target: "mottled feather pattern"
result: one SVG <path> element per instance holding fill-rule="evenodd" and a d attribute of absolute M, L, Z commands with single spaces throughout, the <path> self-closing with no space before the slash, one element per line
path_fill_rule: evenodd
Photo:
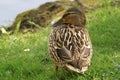
<path fill-rule="evenodd" d="M 60 64 L 62 63 L 63 68 L 65 66 L 64 63 L 70 64 L 71 65 L 77 68 L 88 66 L 90 63 L 90 61 L 88 61 L 88 57 L 93 54 L 89 54 L 91 53 L 91 49 L 89 48 L 92 48 L 90 40 L 88 34 L 87 30 L 85 28 L 81 28 L 77 27 L 73 28 L 74 25 L 61 25 L 58 27 L 52 27 L 54 28 L 50 36 L 49 42 L 50 50 L 49 48 L 50 53 L 54 60 Z M 52 52 L 51 50 L 52 47 Z"/>

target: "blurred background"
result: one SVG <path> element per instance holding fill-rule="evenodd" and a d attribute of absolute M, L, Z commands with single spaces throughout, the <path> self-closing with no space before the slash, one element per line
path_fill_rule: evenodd
<path fill-rule="evenodd" d="M 1 0 L 0 3 L 0 27 L 3 28 L 3 27 L 8 29 L 5 30 L 12 32 L 10 33 L 15 32 L 15 31 L 18 25 L 18 33 L 21 29 L 22 32 L 24 32 L 23 30 L 27 29 L 34 30 L 34 29 L 44 27 L 50 25 L 51 22 L 53 22 L 53 23 L 65 13 L 63 12 L 69 8 L 74 7 L 80 8 L 79 9 L 86 13 L 92 11 L 98 10 L 103 8 L 110 7 L 114 6 L 115 7 L 119 6 L 120 2 L 120 0 L 7 0 Z"/>
<path fill-rule="evenodd" d="M 26 10 L 32 9 L 37 7 L 46 2 L 54 1 L 56 0 L 0 0 L 0 25 L 8 25 L 12 23 L 17 14 L 18 14 Z"/>

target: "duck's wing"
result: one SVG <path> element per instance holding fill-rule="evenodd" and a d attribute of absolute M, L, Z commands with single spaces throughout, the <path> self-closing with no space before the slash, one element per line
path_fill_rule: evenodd
<path fill-rule="evenodd" d="M 72 61 L 72 54 L 70 50 L 72 47 L 71 43 L 70 45 L 69 42 L 70 44 L 69 40 L 72 34 L 68 32 L 70 31 L 66 28 L 59 29 L 55 28 L 57 29 L 53 29 L 53 30 L 49 37 L 49 52 L 52 57 L 55 61 L 55 62 L 62 63 L 66 63 Z"/>

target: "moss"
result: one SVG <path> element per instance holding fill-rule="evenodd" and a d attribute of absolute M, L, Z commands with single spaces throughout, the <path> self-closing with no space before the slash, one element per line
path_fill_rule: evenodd
<path fill-rule="evenodd" d="M 63 7 L 63 4 L 56 2 L 50 2 L 46 3 L 42 5 L 37 8 L 27 11 L 24 12 L 17 15 L 17 17 L 16 17 L 14 22 L 11 26 L 11 27 L 7 29 L 13 31 L 13 33 L 17 33 L 15 32 L 16 30 L 14 29 L 18 29 L 16 28 L 19 23 L 20 20 L 21 22 L 21 23 L 19 27 L 19 31 L 23 30 L 27 28 L 33 29 L 40 27 L 44 27 L 48 25 L 51 21 L 55 15 L 56 14 L 66 9 L 67 8 Z M 36 26 L 37 24 L 37 27 Z"/>
<path fill-rule="evenodd" d="M 13 30 L 14 31 L 17 26 L 17 25 L 19 22 L 20 21 L 24 18 L 24 16 L 28 15 L 29 14 L 31 10 L 27 11 L 26 11 L 17 15 L 14 22 L 13 23 L 7 30 L 9 31 Z"/>

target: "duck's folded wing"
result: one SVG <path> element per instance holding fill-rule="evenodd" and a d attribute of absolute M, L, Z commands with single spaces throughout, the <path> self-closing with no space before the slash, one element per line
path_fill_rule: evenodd
<path fill-rule="evenodd" d="M 53 32 L 50 36 L 49 39 L 49 52 L 53 58 L 56 62 L 61 62 L 66 63 L 71 61 L 72 60 L 71 57 L 72 59 L 72 54 L 70 50 L 69 51 L 68 47 L 64 46 L 68 44 L 68 39 L 67 41 L 68 37 L 71 37 L 67 35 L 69 35 L 69 33 L 65 31 L 68 31 L 64 29 L 60 29 L 62 30 L 54 31 Z M 68 45 L 71 46 L 73 45 Z"/>

